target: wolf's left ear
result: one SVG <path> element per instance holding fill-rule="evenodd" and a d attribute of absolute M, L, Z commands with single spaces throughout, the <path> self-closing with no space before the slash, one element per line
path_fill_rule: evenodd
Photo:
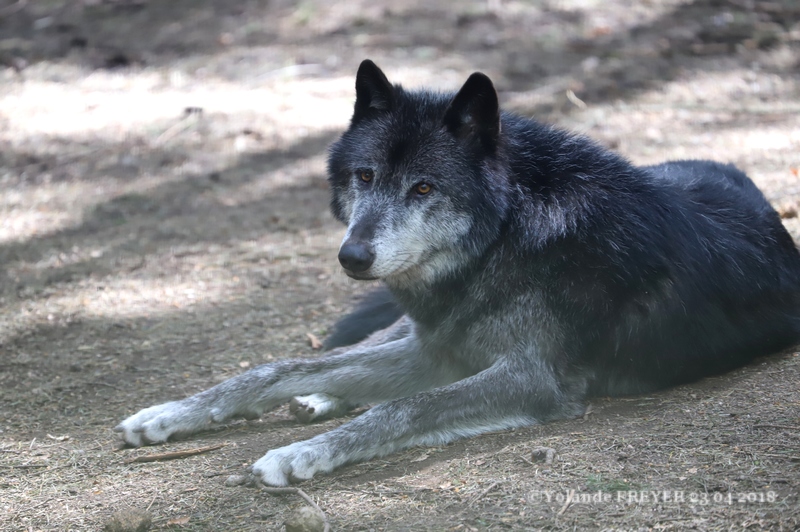
<path fill-rule="evenodd" d="M 444 123 L 450 132 L 460 138 L 475 138 L 481 142 L 486 149 L 493 151 L 496 146 L 500 131 L 500 119 L 498 97 L 491 80 L 484 74 L 477 72 L 471 75 L 451 102 L 445 114 Z"/>
<path fill-rule="evenodd" d="M 390 111 L 394 105 L 394 89 L 380 68 L 373 62 L 367 59 L 361 63 L 356 76 L 356 99 L 353 122 L 359 121 L 369 110 Z"/>

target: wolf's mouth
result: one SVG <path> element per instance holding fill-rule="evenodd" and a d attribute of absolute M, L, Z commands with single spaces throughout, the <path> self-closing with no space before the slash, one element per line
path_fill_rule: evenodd
<path fill-rule="evenodd" d="M 379 277 L 369 274 L 365 272 L 354 272 L 343 267 L 344 272 L 350 277 L 356 280 L 371 281 L 380 279 Z"/>

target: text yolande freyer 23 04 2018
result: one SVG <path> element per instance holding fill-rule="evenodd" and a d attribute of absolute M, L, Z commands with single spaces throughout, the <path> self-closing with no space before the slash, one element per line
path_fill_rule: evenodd
<path fill-rule="evenodd" d="M 773 503 L 778 501 L 777 493 L 772 491 L 760 492 L 727 493 L 719 492 L 710 493 L 706 492 L 691 492 L 683 490 L 633 490 L 578 492 L 574 490 L 535 490 L 528 495 L 529 502 L 534 503 L 542 502 L 564 504 L 568 502 L 572 504 L 610 504 L 614 503 L 631 504 L 688 504 L 692 505 L 723 504 L 728 505 L 754 503 Z"/>

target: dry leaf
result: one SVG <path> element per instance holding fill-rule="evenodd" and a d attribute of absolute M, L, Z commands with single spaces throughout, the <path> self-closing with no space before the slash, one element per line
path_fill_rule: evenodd
<path fill-rule="evenodd" d="M 184 517 L 174 518 L 167 521 L 166 525 L 168 526 L 173 525 L 184 525 L 188 523 L 190 519 L 189 515 Z"/>
<path fill-rule="evenodd" d="M 778 206 L 777 211 L 779 215 L 782 219 L 787 219 L 796 218 L 798 215 L 798 210 L 796 205 L 789 204 L 786 204 Z"/>
<path fill-rule="evenodd" d="M 244 369 L 249 368 L 250 366 L 250 362 L 248 361 L 241 361 L 240 363 L 239 361 L 239 366 Z"/>
<path fill-rule="evenodd" d="M 323 344 L 314 334 L 310 333 L 306 333 L 307 336 L 310 342 L 310 344 L 311 348 L 317 350 L 322 348 Z"/>

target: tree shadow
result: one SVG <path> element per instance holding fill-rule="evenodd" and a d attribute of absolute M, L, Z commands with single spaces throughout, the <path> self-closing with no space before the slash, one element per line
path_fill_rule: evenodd
<path fill-rule="evenodd" d="M 139 65 L 167 66 L 187 56 L 212 57 L 233 47 L 266 47 L 293 49 L 297 63 L 324 59 L 329 53 L 346 54 L 349 49 L 397 56 L 397 62 L 418 61 L 426 48 L 467 57 L 476 69 L 486 69 L 501 76 L 498 84 L 503 90 L 522 91 L 551 86 L 562 93 L 570 88 L 587 104 L 627 97 L 663 84 L 687 71 L 712 71 L 729 68 L 732 62 L 723 60 L 743 49 L 767 49 L 785 41 L 790 30 L 800 19 L 800 10 L 790 2 L 748 2 L 709 0 L 695 0 L 678 6 L 655 19 L 632 27 L 587 26 L 588 9 L 563 10 L 554 2 L 540 2 L 512 15 L 506 8 L 482 11 L 448 4 L 404 7 L 371 2 L 350 13 L 336 5 L 259 0 L 233 2 L 178 0 L 167 2 L 121 1 L 28 3 L 19 10 L 7 5 L 5 16 L 0 16 L 0 39 L 7 43 L 4 60 L 11 65 L 17 59 L 29 64 L 42 60 L 66 62 L 93 68 L 119 68 Z M 349 57 L 342 65 L 325 65 L 327 73 L 351 67 Z M 552 104 L 544 103 L 534 110 L 547 112 Z M 367 43 L 353 47 L 353 42 Z"/>
<path fill-rule="evenodd" d="M 254 240 L 266 233 L 293 231 L 321 225 L 326 212 L 328 194 L 325 176 L 318 174 L 306 175 L 295 184 L 274 186 L 269 193 L 249 201 L 226 205 L 214 199 L 283 170 L 289 166 L 324 153 L 338 133 L 327 131 L 306 137 L 285 148 L 241 155 L 228 167 L 208 173 L 191 173 L 137 193 L 122 194 L 87 209 L 80 224 L 23 240 L 0 244 L 0 263 L 7 265 L 0 274 L 0 294 L 59 283 L 76 282 L 85 277 L 101 278 L 145 261 L 149 257 L 181 246 Z M 82 259 L 51 266 L 43 270 L 18 271 L 15 278 L 9 277 L 9 266 L 19 263 L 33 264 L 60 253 L 69 253 L 75 250 L 102 249 L 102 255 L 93 257 L 82 254 Z M 81 176 L 82 182 L 108 178 L 107 171 Z M 319 213 L 315 218 L 307 212 Z M 217 192 L 209 198 L 208 192 Z"/>
<path fill-rule="evenodd" d="M 187 54 L 213 54 L 225 48 L 224 35 L 226 31 L 241 32 L 241 21 L 251 21 L 243 33 L 245 45 L 256 45 L 274 42 L 276 35 L 275 27 L 288 3 L 259 0 L 231 2 L 220 0 L 177 0 L 165 2 L 143 0 L 101 1 L 94 2 L 75 2 L 19 3 L 6 6 L 0 14 L 0 36 L 9 41 L 9 52 L 29 64 L 44 60 L 70 62 L 94 68 L 121 68 L 139 65 L 156 65 Z"/>
<path fill-rule="evenodd" d="M 532 91 L 537 94 L 560 93 L 562 97 L 558 105 L 545 99 L 528 105 L 519 105 L 515 110 L 528 114 L 563 113 L 576 109 L 576 105 L 569 105 L 563 94 L 570 90 L 587 104 L 632 98 L 641 93 L 662 87 L 667 82 L 699 72 L 717 72 L 740 66 L 748 69 L 755 52 L 775 47 L 787 38 L 792 27 L 800 18 L 800 10 L 791 6 L 711 0 L 696 0 L 680 5 L 651 21 L 623 29 L 604 26 L 578 29 L 579 35 L 563 38 L 553 35 L 554 45 L 536 31 L 510 33 L 501 47 L 510 52 L 496 61 L 479 66 L 504 72 L 503 89 L 511 91 Z M 539 22 L 546 35 L 549 28 L 566 20 L 577 28 L 581 27 L 586 11 L 562 11 L 556 8 L 543 9 Z M 462 40 L 466 39 L 473 24 L 487 24 L 486 17 L 482 19 L 465 19 Z M 780 73 L 780 69 L 766 65 L 759 68 Z M 496 18 L 489 17 L 489 22 L 501 27 Z M 468 53 L 466 46 L 460 51 Z"/>

